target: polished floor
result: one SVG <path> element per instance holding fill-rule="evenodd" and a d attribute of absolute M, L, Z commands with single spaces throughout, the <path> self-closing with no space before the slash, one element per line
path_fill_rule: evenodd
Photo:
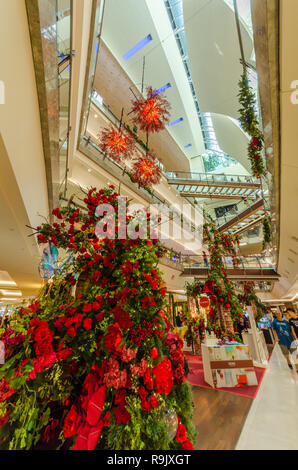
<path fill-rule="evenodd" d="M 274 349 L 266 372 L 258 393 L 255 399 L 238 396 L 216 390 L 205 389 L 193 386 L 193 397 L 195 405 L 194 416 L 194 423 L 198 432 L 195 448 L 201 450 L 298 450 L 298 373 L 289 369 L 278 345 Z"/>
<path fill-rule="evenodd" d="M 220 391 L 193 386 L 193 399 L 195 404 L 194 413 L 194 422 L 197 433 L 197 439 L 195 449 L 200 450 L 234 450 L 243 427 L 253 399 Z"/>
<path fill-rule="evenodd" d="M 273 351 L 268 368 L 265 375 L 258 394 L 256 398 L 253 402 L 235 449 L 239 450 L 298 450 L 298 375 L 295 370 L 291 371 L 288 367 L 278 345 L 276 345 Z"/>

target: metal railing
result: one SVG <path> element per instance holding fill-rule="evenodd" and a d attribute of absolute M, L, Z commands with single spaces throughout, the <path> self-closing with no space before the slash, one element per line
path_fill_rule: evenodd
<path fill-rule="evenodd" d="M 206 182 L 215 183 L 231 183 L 252 184 L 258 186 L 260 186 L 259 180 L 256 178 L 251 176 L 237 175 L 229 175 L 222 173 L 223 174 L 200 173 L 194 172 L 170 171 L 166 171 L 166 175 L 168 179 L 181 180 L 189 180 Z"/>
<path fill-rule="evenodd" d="M 223 256 L 222 259 L 225 269 L 243 269 L 247 270 L 252 269 L 276 269 L 272 259 L 268 257 L 261 255 L 250 255 L 248 256 Z M 192 268 L 196 267 L 206 269 L 206 268 L 211 269 L 209 256 L 204 257 L 203 255 L 194 255 L 182 255 L 181 261 L 185 268 Z"/>
<path fill-rule="evenodd" d="M 247 199 L 243 201 L 241 201 L 234 205 L 232 209 L 221 216 L 216 218 L 215 222 L 217 227 L 220 227 L 224 225 L 234 219 L 237 220 L 237 218 L 247 210 L 254 206 L 257 202 L 262 201 L 257 196 L 255 200 L 251 200 Z M 264 211 L 265 213 L 265 209 L 264 207 Z"/>

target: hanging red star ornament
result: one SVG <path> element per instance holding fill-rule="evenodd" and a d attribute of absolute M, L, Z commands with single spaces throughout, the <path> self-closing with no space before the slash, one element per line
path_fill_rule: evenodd
<path fill-rule="evenodd" d="M 134 181 L 145 187 L 150 187 L 159 183 L 161 179 L 161 169 L 158 163 L 158 161 L 152 153 L 147 153 L 146 156 L 140 158 L 134 162 L 132 169 L 132 177 Z"/>
<path fill-rule="evenodd" d="M 119 163 L 126 159 L 130 159 L 133 155 L 135 149 L 135 145 L 134 141 L 131 137 L 127 135 L 121 130 L 116 129 L 112 126 L 108 128 L 103 129 L 99 137 L 99 143 L 102 150 L 105 153 L 111 158 Z"/>
<path fill-rule="evenodd" d="M 132 104 L 133 122 L 140 127 L 140 129 L 146 132 L 158 132 L 164 129 L 166 124 L 169 122 L 169 114 L 170 105 L 168 101 L 159 94 L 155 94 L 155 92 L 150 86 L 147 90 L 147 99 L 142 98 L 133 102 Z"/>

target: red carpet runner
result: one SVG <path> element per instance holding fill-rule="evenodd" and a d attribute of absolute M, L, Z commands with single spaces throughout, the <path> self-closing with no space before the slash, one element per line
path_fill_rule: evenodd
<path fill-rule="evenodd" d="M 213 389 L 210 385 L 205 382 L 204 377 L 203 364 L 202 360 L 202 356 L 194 356 L 186 352 L 184 354 L 189 364 L 189 369 L 190 371 L 187 377 L 187 381 L 192 385 L 207 388 Z M 256 386 L 238 386 L 232 388 L 224 387 L 216 389 L 217 390 L 247 397 L 252 398 L 256 397 L 263 378 L 266 370 L 266 368 L 255 367 L 256 377 L 257 377 L 258 385 Z"/>

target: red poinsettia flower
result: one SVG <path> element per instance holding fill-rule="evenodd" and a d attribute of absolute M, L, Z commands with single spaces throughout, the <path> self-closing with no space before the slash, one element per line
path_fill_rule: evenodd
<path fill-rule="evenodd" d="M 152 371 L 155 377 L 155 388 L 157 393 L 162 394 L 168 395 L 171 391 L 173 386 L 173 373 L 170 360 L 166 357 L 162 362 L 154 367 Z"/>
<path fill-rule="evenodd" d="M 150 352 L 151 357 L 154 359 L 156 359 L 158 356 L 158 351 L 156 347 L 153 347 Z"/>
<path fill-rule="evenodd" d="M 207 280 L 204 285 L 203 289 L 205 293 L 208 293 L 213 294 L 214 292 L 214 285 L 212 281 L 211 280 Z"/>
<path fill-rule="evenodd" d="M 105 347 L 109 350 L 107 351 L 113 352 L 118 351 L 120 344 L 122 340 L 122 332 L 120 327 L 118 323 L 109 326 L 107 335 L 105 337 Z"/>
<path fill-rule="evenodd" d="M 130 315 L 121 308 L 121 306 L 116 306 L 113 310 L 114 317 L 115 321 L 119 324 L 121 328 L 130 328 L 134 325 L 133 324 L 130 318 Z"/>
<path fill-rule="evenodd" d="M 84 328 L 88 331 L 92 329 L 92 319 L 90 318 L 85 318 L 83 322 L 83 324 Z"/>
<path fill-rule="evenodd" d="M 73 404 L 69 412 L 66 416 L 64 422 L 64 434 L 65 438 L 67 438 L 71 437 L 76 434 L 77 429 L 77 425 L 79 418 L 76 408 Z"/>
<path fill-rule="evenodd" d="M 126 424 L 130 421 L 131 417 L 130 413 L 127 411 L 126 406 L 126 401 L 125 399 L 113 410 L 116 418 L 117 425 L 122 424 L 120 423 Z"/>
<path fill-rule="evenodd" d="M 178 425 L 178 427 L 176 435 L 176 441 L 181 442 L 181 443 L 186 441 L 187 439 L 187 434 L 185 426 L 180 422 Z"/>
<path fill-rule="evenodd" d="M 194 450 L 193 444 L 187 439 L 187 441 L 186 439 L 183 443 L 182 441 L 182 446 L 183 450 Z"/>

